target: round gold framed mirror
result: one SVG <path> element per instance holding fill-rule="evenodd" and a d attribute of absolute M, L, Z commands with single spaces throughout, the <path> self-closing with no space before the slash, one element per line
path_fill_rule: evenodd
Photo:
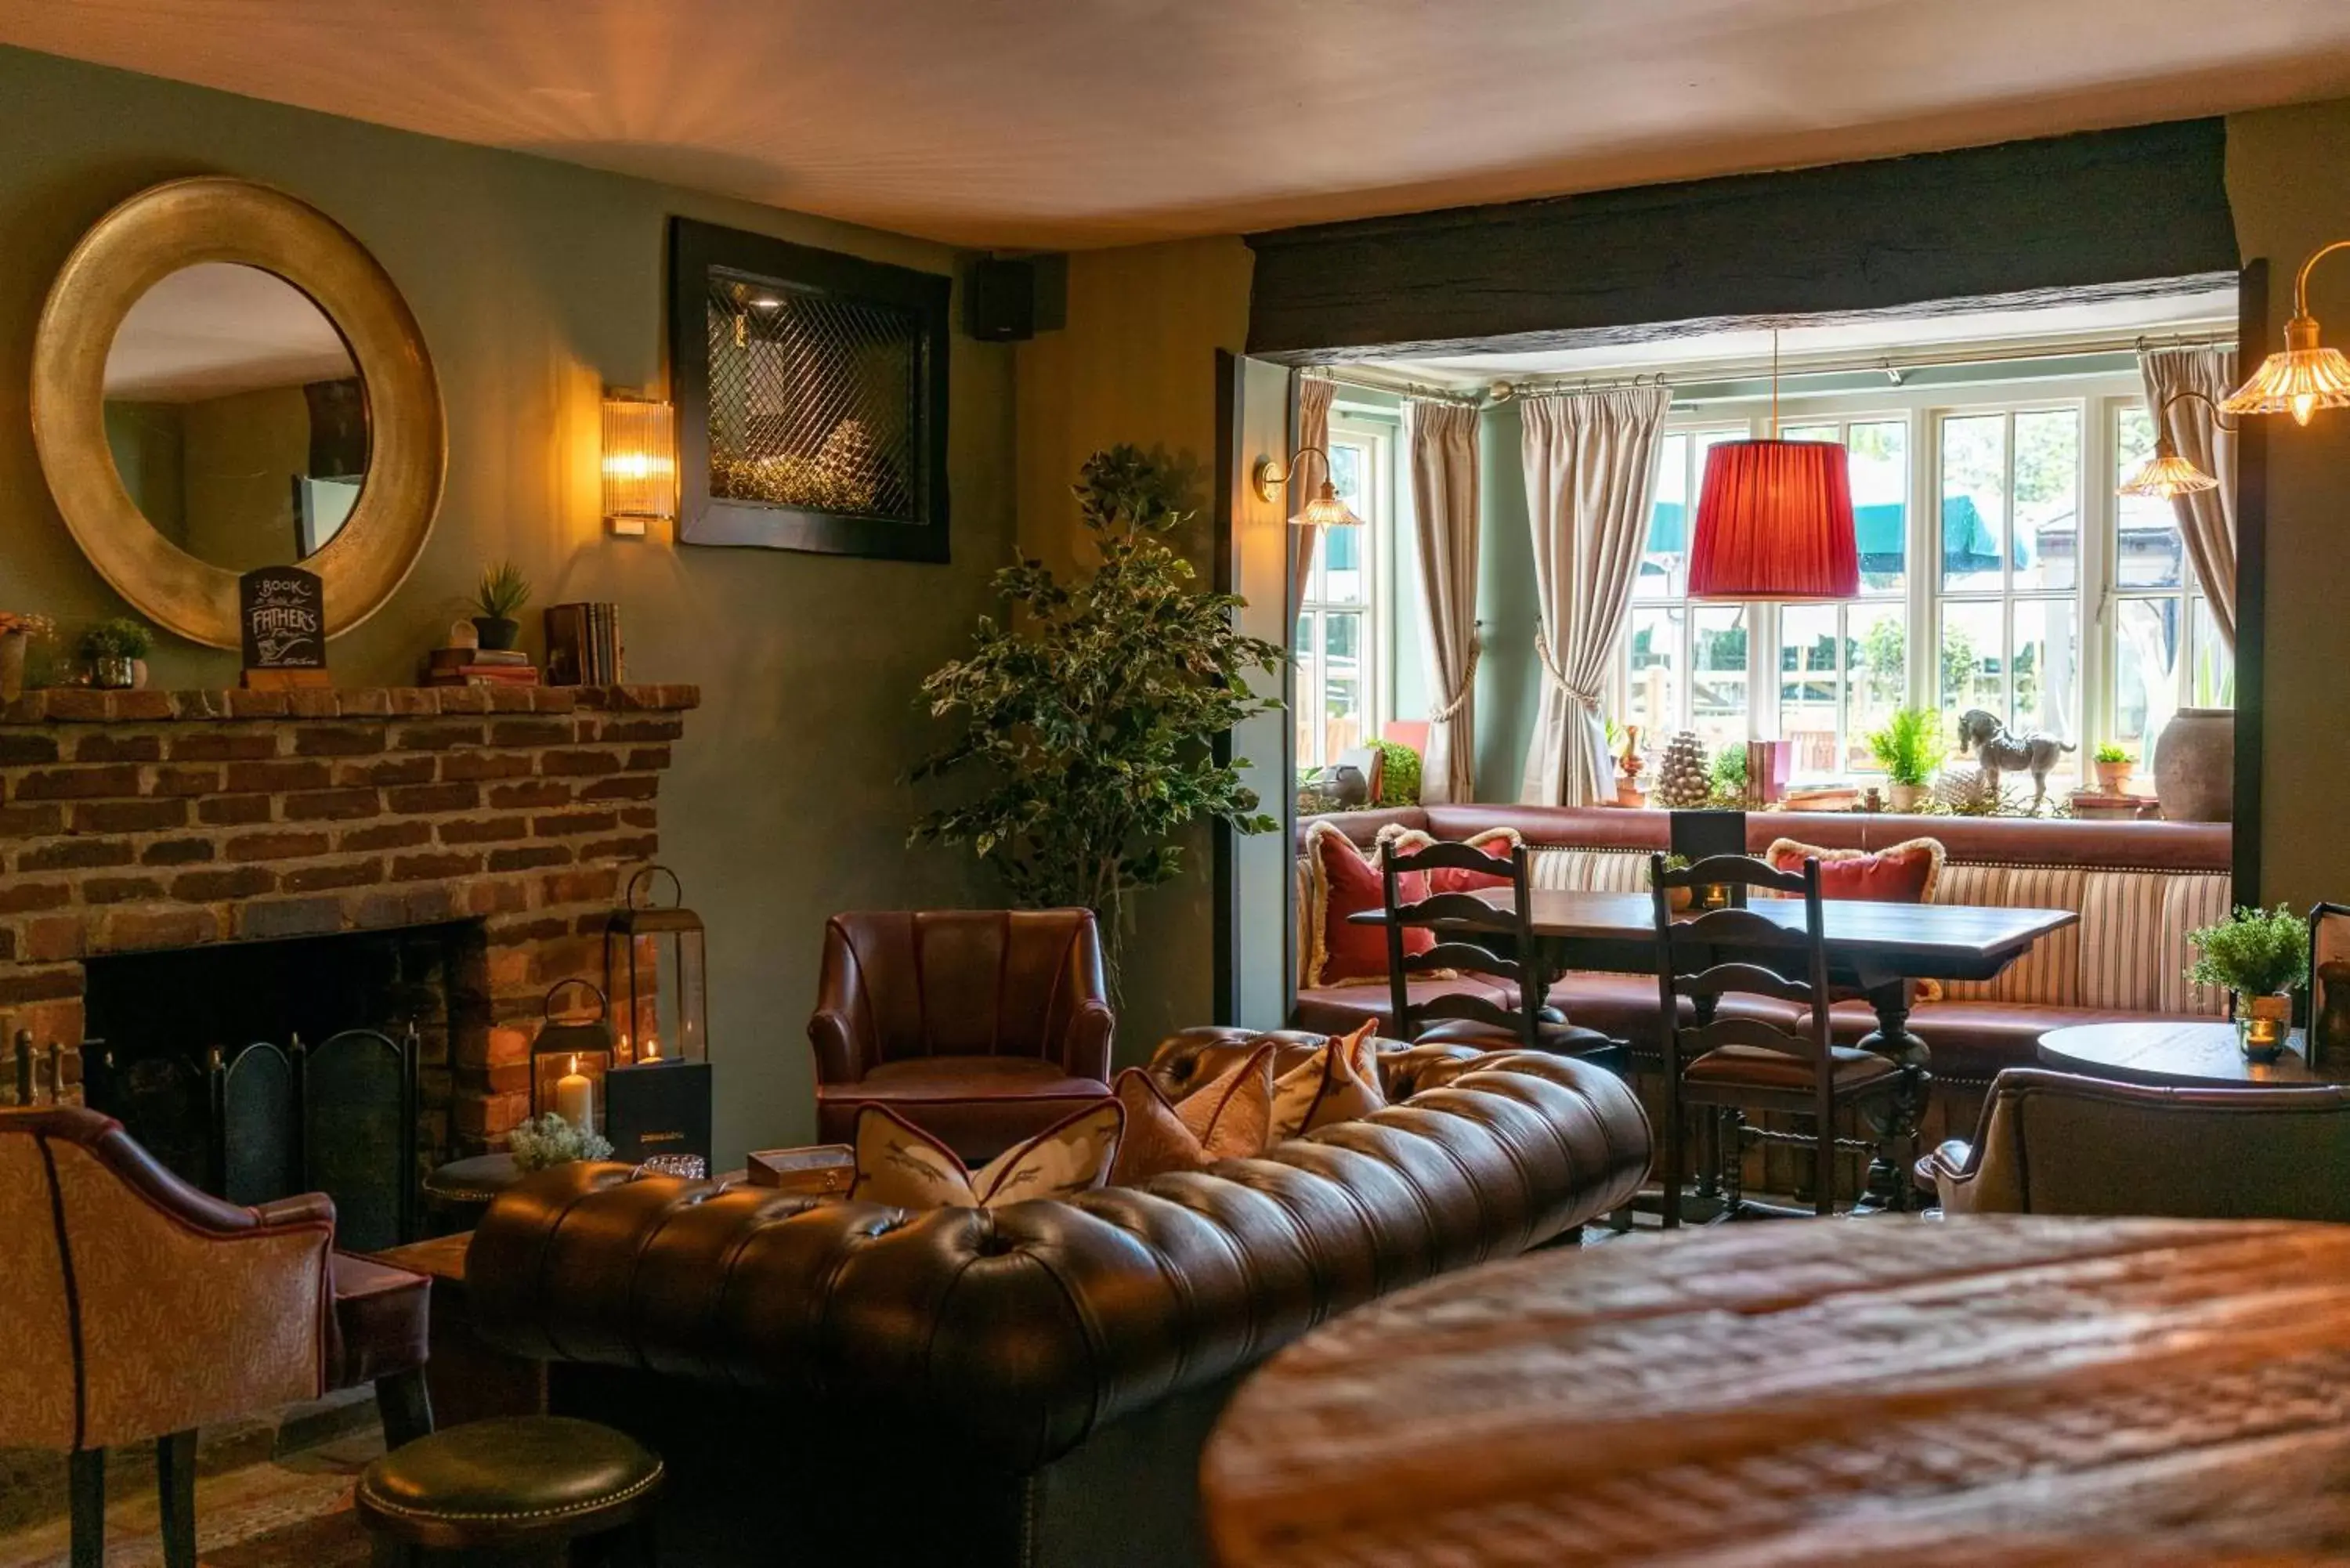
<path fill-rule="evenodd" d="M 81 548 L 111 587 L 153 621 L 199 643 L 237 648 L 238 576 L 254 566 L 296 562 L 320 576 L 328 638 L 355 628 L 387 602 L 418 560 L 437 511 L 445 470 L 446 431 L 437 381 L 417 325 L 390 277 L 359 242 L 323 213 L 280 192 L 234 178 L 199 176 L 154 186 L 111 210 L 78 244 L 50 290 L 36 339 L 30 410 L 40 462 L 61 514 Z"/>

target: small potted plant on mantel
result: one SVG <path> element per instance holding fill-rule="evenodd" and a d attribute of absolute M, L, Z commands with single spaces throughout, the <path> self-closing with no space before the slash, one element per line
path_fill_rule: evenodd
<path fill-rule="evenodd" d="M 2093 754 L 2093 765 L 2099 791 L 2106 795 L 2119 795 L 2127 794 L 2136 759 L 2128 749 L 2116 742 L 2108 742 L 2097 744 Z"/>
<path fill-rule="evenodd" d="M 521 626 L 516 613 L 528 603 L 532 596 L 531 586 L 510 559 L 484 572 L 476 590 L 476 602 L 483 614 L 473 618 L 482 649 L 511 650 L 517 645 Z"/>
<path fill-rule="evenodd" d="M 143 623 L 125 617 L 100 622 L 83 634 L 78 649 L 90 667 L 90 685 L 108 690 L 130 690 L 143 684 L 145 657 L 152 650 L 152 630 Z"/>
<path fill-rule="evenodd" d="M 1940 738 L 1939 714 L 1931 709 L 1899 708 L 1888 714 L 1886 724 L 1866 737 L 1871 753 L 1887 773 L 1888 802 L 1894 811 L 1907 813 L 1919 811 L 1929 800 Z"/>
<path fill-rule="evenodd" d="M 2188 941 L 2199 955 L 2185 974 L 2193 984 L 2220 987 L 2229 991 L 2241 1048 L 2247 1058 L 2260 1063 L 2274 1059 L 2284 1045 L 2290 1026 L 2293 992 L 2307 981 L 2309 934 L 2306 921 L 2282 903 L 2274 910 L 2241 907 L 2221 922 L 2189 932 Z"/>

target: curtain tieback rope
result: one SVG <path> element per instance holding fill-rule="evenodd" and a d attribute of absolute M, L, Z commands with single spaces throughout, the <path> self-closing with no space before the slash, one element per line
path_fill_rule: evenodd
<path fill-rule="evenodd" d="M 1534 632 L 1534 645 L 1544 670 L 1560 691 L 1590 711 L 1596 712 L 1602 704 L 1597 693 L 1569 680 L 1562 669 L 1554 654 L 1543 628 L 1538 621 Z"/>
<path fill-rule="evenodd" d="M 1430 713 L 1430 723 L 1451 723 L 1467 706 L 1473 693 L 1475 674 L 1482 653 L 1482 636 L 1473 630 L 1469 655 L 1456 693 L 1441 709 Z"/>

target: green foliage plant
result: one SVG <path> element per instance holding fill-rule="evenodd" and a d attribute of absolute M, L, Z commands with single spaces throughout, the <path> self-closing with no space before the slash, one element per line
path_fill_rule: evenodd
<path fill-rule="evenodd" d="M 1248 835 L 1280 828 L 1243 780 L 1245 759 L 1217 763 L 1212 742 L 1244 720 L 1284 706 L 1250 689 L 1251 671 L 1277 674 L 1287 654 L 1279 644 L 1239 634 L 1232 617 L 1245 600 L 1199 587 L 1193 567 L 1170 539 L 1197 514 L 1183 508 L 1184 484 L 1167 459 L 1124 444 L 1092 455 L 1074 490 L 1100 564 L 1066 582 L 1040 562 L 1027 559 L 997 573 L 993 585 L 1015 613 L 981 618 L 970 652 L 931 673 L 921 689 L 933 717 L 956 719 L 961 733 L 913 770 L 914 780 L 969 779 L 973 792 L 923 816 L 910 841 L 965 845 L 998 873 L 1014 901 L 1027 907 L 1085 907 L 1097 914 L 1115 986 L 1124 898 L 1177 877 L 1184 867 L 1176 835 L 1191 822 L 1218 819 Z"/>
<path fill-rule="evenodd" d="M 1866 740 L 1873 756 L 1886 771 L 1889 784 L 1905 786 L 1924 786 L 1932 781 L 1941 739 L 1939 714 L 1933 710 L 1904 708 L 1891 711 L 1884 726 L 1869 733 Z"/>
<path fill-rule="evenodd" d="M 484 571 L 476 589 L 475 600 L 484 618 L 511 619 L 530 601 L 533 593 L 532 587 L 510 559 Z"/>
<path fill-rule="evenodd" d="M 614 1147 L 602 1135 L 583 1129 L 556 1113 L 547 1112 L 522 1122 L 509 1132 L 509 1147 L 517 1169 L 526 1174 L 562 1163 L 608 1158 Z"/>
<path fill-rule="evenodd" d="M 1742 805 L 1748 779 L 1748 755 L 1742 744 L 1730 744 L 1723 747 L 1711 760 L 1710 776 L 1715 803 L 1728 806 Z"/>
<path fill-rule="evenodd" d="M 2274 909 L 2239 908 L 2224 921 L 2189 932 L 2187 940 L 2198 954 L 2185 976 L 2193 984 L 2226 989 L 2245 996 L 2271 995 L 2298 988 L 2307 981 L 2309 931 L 2306 920 L 2282 903 Z"/>
<path fill-rule="evenodd" d="M 1370 742 L 1381 758 L 1379 792 L 1374 805 L 1382 808 L 1415 805 L 1419 803 L 1422 782 L 1422 764 L 1420 755 L 1409 745 L 1382 740 Z"/>
<path fill-rule="evenodd" d="M 2097 744 L 2093 753 L 2093 761 L 2097 763 L 2113 764 L 2131 763 L 2135 761 L 2133 753 L 2126 747 L 2116 742 L 2109 742 Z"/>
<path fill-rule="evenodd" d="M 129 618 L 117 618 L 99 623 L 86 631 L 80 639 L 79 652 L 87 659 L 139 659 L 147 657 L 153 646 L 152 629 L 144 623 Z"/>

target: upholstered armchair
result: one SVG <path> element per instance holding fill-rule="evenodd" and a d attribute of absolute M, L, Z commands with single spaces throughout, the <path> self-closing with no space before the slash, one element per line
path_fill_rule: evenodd
<path fill-rule="evenodd" d="M 1919 1163 L 1948 1212 L 2350 1220 L 2350 1087 L 2317 1086 L 2189 1089 L 2132 1085 L 2039 1069 L 2009 1069 L 1993 1081 L 1974 1142 L 1949 1141 Z"/>
<path fill-rule="evenodd" d="M 807 1029 L 815 1054 L 819 1133 L 826 1141 L 850 1142 L 858 1108 L 878 1103 L 942 1140 L 967 1161 L 983 1161 L 1106 1095 L 1113 1027 L 1094 917 L 1084 909 L 858 912 L 834 916 L 827 925 L 817 1004 Z"/>
<path fill-rule="evenodd" d="M 8 1353 L 0 1355 L 0 1447 L 44 1448 L 69 1453 L 75 1568 L 102 1561 L 105 1449 L 156 1438 L 165 1559 L 171 1568 L 194 1568 L 194 1439 L 202 1424 L 299 1401 L 363 1381 L 375 1381 L 391 1444 L 431 1429 L 424 1384 L 426 1279 L 333 1251 L 334 1207 L 324 1195 L 299 1196 L 250 1210 L 203 1195 L 155 1161 L 110 1118 L 79 1107 L 0 1111 L 0 1280 L 7 1281 Z"/>

